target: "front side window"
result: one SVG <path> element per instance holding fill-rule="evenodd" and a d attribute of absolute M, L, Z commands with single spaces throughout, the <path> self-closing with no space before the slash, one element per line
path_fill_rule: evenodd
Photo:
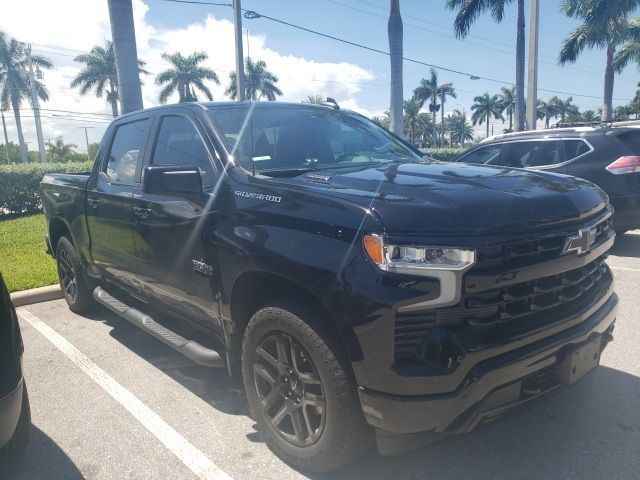
<path fill-rule="evenodd" d="M 144 152 L 143 152 L 147 137 L 150 122 L 148 118 L 117 126 L 108 156 L 108 160 L 104 172 L 110 180 L 120 183 L 134 184 L 140 182 L 141 169 Z"/>
<path fill-rule="evenodd" d="M 507 166 L 516 168 L 539 167 L 554 165 L 563 161 L 560 149 L 562 144 L 558 141 L 533 141 L 529 142 L 517 142 L 510 144 L 508 153 Z"/>
<path fill-rule="evenodd" d="M 234 159 L 249 171 L 275 175 L 288 172 L 382 164 L 392 162 L 425 161 L 420 154 L 369 120 L 351 113 L 322 108 L 265 106 L 251 109 L 244 107 L 219 108 L 209 111 L 209 115 Z"/>
<path fill-rule="evenodd" d="M 211 188 L 215 182 L 215 176 L 208 152 L 198 131 L 189 119 L 182 116 L 173 115 L 163 117 L 153 151 L 151 164 L 158 166 L 193 166 L 198 168 L 201 174 L 204 188 Z"/>

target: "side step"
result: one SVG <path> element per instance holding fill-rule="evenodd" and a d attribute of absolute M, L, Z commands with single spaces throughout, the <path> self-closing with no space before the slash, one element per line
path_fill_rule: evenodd
<path fill-rule="evenodd" d="M 101 287 L 97 286 L 93 292 L 93 296 L 97 302 L 101 304 L 169 346 L 196 362 L 202 365 L 214 368 L 221 368 L 225 367 L 225 363 L 221 356 L 216 351 L 203 346 L 193 340 L 189 340 L 179 335 L 156 322 L 152 317 L 139 311 L 125 304 L 112 296 Z"/>

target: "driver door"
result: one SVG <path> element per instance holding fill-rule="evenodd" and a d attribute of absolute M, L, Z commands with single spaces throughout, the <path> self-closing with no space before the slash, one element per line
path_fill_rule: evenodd
<path fill-rule="evenodd" d="M 134 240 L 138 262 L 138 277 L 144 297 L 181 316 L 197 322 L 214 331 L 220 331 L 217 303 L 220 276 L 217 267 L 217 248 L 208 238 L 207 232 L 215 226 L 217 216 L 215 212 L 216 201 L 215 186 L 218 177 L 212 160 L 216 151 L 205 142 L 202 127 L 182 109 L 174 109 L 159 118 L 151 143 L 150 166 L 191 166 L 199 168 L 204 191 L 195 194 L 165 193 L 145 193 L 142 186 L 134 192 L 133 209 L 135 217 Z"/>

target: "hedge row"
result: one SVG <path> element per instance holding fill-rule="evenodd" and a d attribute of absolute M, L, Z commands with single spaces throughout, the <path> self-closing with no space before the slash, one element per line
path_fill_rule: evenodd
<path fill-rule="evenodd" d="M 39 212 L 42 207 L 39 184 L 45 174 L 54 173 L 73 173 L 90 171 L 92 167 L 92 162 L 78 162 L 74 163 L 31 163 L 0 166 L 0 218 L 12 217 Z"/>
<path fill-rule="evenodd" d="M 464 152 L 468 149 L 467 148 L 457 147 L 452 148 L 448 147 L 441 147 L 437 148 L 429 148 L 420 150 L 428 156 L 437 160 L 446 161 L 453 161 Z"/>

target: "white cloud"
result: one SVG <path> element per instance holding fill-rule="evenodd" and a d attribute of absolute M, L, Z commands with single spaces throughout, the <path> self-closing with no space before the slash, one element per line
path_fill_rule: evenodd
<path fill-rule="evenodd" d="M 74 50 L 54 50 L 41 46 L 33 46 L 53 60 L 56 66 L 53 70 L 45 72 L 45 83 L 50 93 L 50 101 L 41 106 L 50 109 L 43 120 L 44 139 L 60 135 L 79 146 L 79 150 L 84 150 L 84 133 L 78 126 L 92 126 L 90 141 L 97 141 L 107 124 L 65 120 L 52 115 L 67 115 L 57 110 L 111 114 L 107 102 L 92 95 L 81 96 L 77 90 L 68 86 L 79 70 L 79 65 L 72 61 L 78 51 L 85 51 L 111 37 L 107 4 L 105 0 L 67 0 L 43 2 L 39 0 L 22 0 L 4 9 L 0 21 L 0 29 L 13 37 L 36 44 L 56 46 Z M 235 69 L 233 23 L 210 15 L 198 22 L 178 28 L 166 28 L 150 24 L 147 18 L 149 7 L 143 0 L 134 0 L 134 18 L 139 58 L 147 62 L 146 69 L 153 74 L 143 78 L 143 100 L 146 107 L 157 105 L 160 88 L 154 82 L 155 75 L 168 67 L 161 57 L 163 52 L 190 54 L 195 51 L 205 51 L 209 57 L 205 64 L 218 74 L 221 85 L 210 85 L 215 100 L 225 100 L 224 91 L 228 84 L 228 74 Z M 279 77 L 278 87 L 284 92 L 280 100 L 297 102 L 310 95 L 332 96 L 343 106 L 367 115 L 373 114 L 358 104 L 357 96 L 362 84 L 375 78 L 372 73 L 354 64 L 321 62 L 291 55 L 284 55 L 270 48 L 268 37 L 252 35 L 248 38 L 251 58 L 265 60 L 269 70 Z M 23 127 L 27 141 L 33 142 L 31 148 L 35 146 L 35 126 L 25 101 Z M 17 141 L 12 112 L 6 112 L 10 140 Z M 36 10 L 39 15 L 29 15 Z M 108 117 L 91 117 L 95 119 Z"/>

